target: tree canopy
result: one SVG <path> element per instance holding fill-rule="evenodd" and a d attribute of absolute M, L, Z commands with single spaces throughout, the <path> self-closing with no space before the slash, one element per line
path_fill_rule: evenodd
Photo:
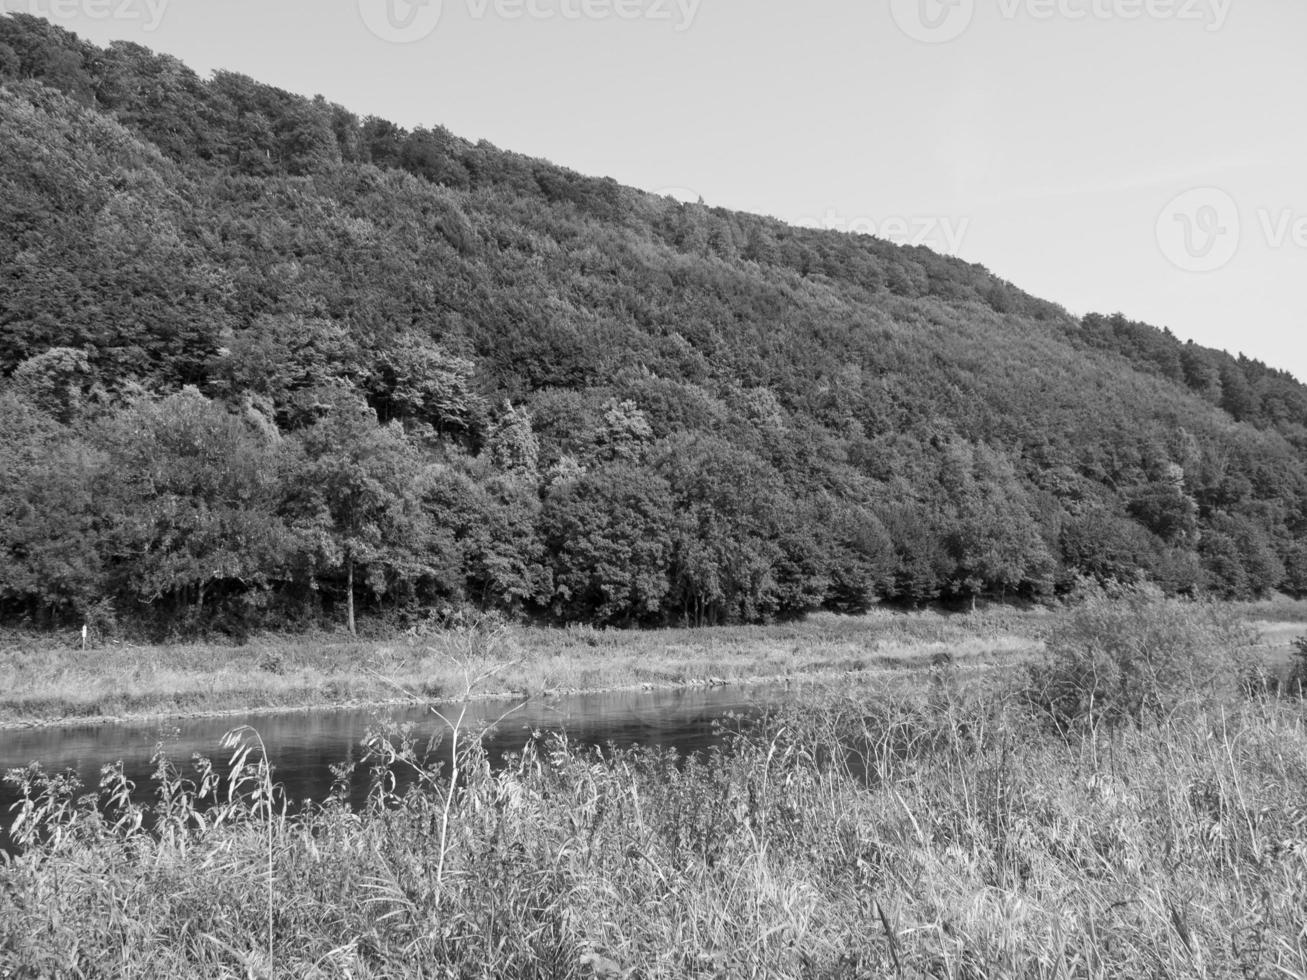
<path fill-rule="evenodd" d="M 1080 577 L 1151 581 L 1172 592 L 1248 597 L 1276 589 L 1307 594 L 1307 389 L 1287 374 L 1116 315 L 1076 318 L 969 263 L 865 236 L 793 228 L 771 219 L 662 198 L 432 128 L 411 130 L 224 71 L 204 80 L 175 60 L 126 43 L 100 49 L 34 16 L 0 15 L 0 415 L 9 436 L 0 451 L 0 618 L 14 622 L 241 629 L 365 615 L 399 620 L 465 604 L 563 620 L 618 624 L 766 620 L 825 608 L 856 612 L 874 603 L 1054 596 Z"/>

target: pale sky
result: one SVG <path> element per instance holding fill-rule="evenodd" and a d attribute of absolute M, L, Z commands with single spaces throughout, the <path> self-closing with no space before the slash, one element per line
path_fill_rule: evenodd
<path fill-rule="evenodd" d="M 1307 302 L 1307 4 L 1300 0 L 418 0 L 29 0 L 0 0 L 0 8 L 38 13 L 99 44 L 121 37 L 179 57 L 203 74 L 220 67 L 410 126 L 435 124 L 589 174 L 799 223 L 869 231 L 950 251 L 1076 313 L 1119 311 L 1210 346 L 1246 353 L 1307 380 Z"/>

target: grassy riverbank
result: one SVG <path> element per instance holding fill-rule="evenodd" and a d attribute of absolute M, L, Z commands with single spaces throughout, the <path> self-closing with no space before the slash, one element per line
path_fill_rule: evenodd
<path fill-rule="evenodd" d="M 121 777 L 108 770 L 97 807 L 77 800 L 81 790 L 35 769 L 15 774 L 22 799 L 14 837 L 28 850 L 0 868 L 0 978 L 33 976 L 702 978 L 755 977 L 1307 978 L 1307 709 L 1247 684 L 1263 654 L 1230 610 L 1132 596 L 1091 598 L 1043 626 L 1044 649 L 1027 670 L 967 671 L 940 661 L 927 672 L 900 672 L 892 689 L 861 671 L 824 686 L 797 685 L 792 702 L 738 735 L 728 751 L 684 764 L 663 753 L 581 753 L 557 739 L 532 744 L 521 758 L 493 772 L 473 732 L 457 733 L 455 775 L 419 757 L 400 731 L 372 738 L 360 763 L 372 776 L 373 793 L 360 811 L 337 800 L 285 817 L 252 731 L 233 732 L 222 751 L 241 754 L 233 791 L 210 782 L 202 765 L 189 782 L 161 759 L 152 813 L 131 806 Z M 839 621 L 802 627 L 834 632 L 822 641 L 833 652 L 868 626 Z M 390 773 L 417 774 L 414 789 L 397 796 Z M 781 632 L 763 631 L 773 654 L 786 655 Z M 937 638 L 915 639 L 923 655 Z"/>
<path fill-rule="evenodd" d="M 821 677 L 927 665 L 941 653 L 965 663 L 1003 663 L 1034 654 L 1053 613 L 1002 609 L 977 614 L 879 613 L 857 618 L 820 615 L 798 624 L 643 632 L 524 627 L 504 630 L 477 628 L 381 641 L 327 635 L 316 637 L 262 637 L 240 646 L 185 644 L 158 646 L 113 645 L 86 651 L 57 647 L 42 639 L 16 639 L 0 648 L 0 728 L 82 720 L 336 706 L 384 701 L 408 694 L 434 699 L 462 696 L 473 679 L 480 695 L 542 695 L 553 692 L 742 682 L 787 677 Z"/>
<path fill-rule="evenodd" d="M 131 832 L 131 813 L 117 830 L 86 812 L 70 817 L 49 806 L 51 846 L 0 870 L 0 976 L 723 978 L 876 977 L 1307 977 L 1307 727 L 1300 702 L 1189 703 L 1161 720 L 1061 738 L 1029 706 L 990 679 L 975 690 L 940 671 L 893 701 L 857 688 L 812 695 L 738 741 L 733 752 L 679 769 L 668 757 L 636 753 L 600 758 L 549 742 L 494 774 L 467 740 L 455 786 L 429 772 L 430 790 L 390 799 L 379 782 L 372 805 L 360 814 L 332 804 L 303 819 L 268 818 L 257 766 L 249 769 L 248 796 L 200 825 L 176 782 L 155 834 Z M 379 743 L 374 761 L 402 768 L 416 761 Z"/>
<path fill-rule="evenodd" d="M 119 719 L 337 707 L 419 696 L 428 699 L 460 698 L 473 678 L 481 696 L 528 695 L 628 688 L 685 686 L 791 678 L 814 679 L 926 666 L 943 653 L 961 664 L 1015 664 L 1038 654 L 1058 611 L 998 607 L 972 614 L 878 611 L 863 617 L 814 616 L 803 622 L 762 627 L 628 631 L 526 627 L 458 630 L 430 635 L 364 640 L 337 634 L 259 637 L 241 645 L 194 643 L 163 645 L 112 644 L 84 651 L 47 637 L 13 636 L 0 639 L 0 728 Z M 1307 633 L 1307 603 L 1282 600 L 1229 607 L 1257 628 L 1267 663 L 1287 662 L 1292 638 Z"/>

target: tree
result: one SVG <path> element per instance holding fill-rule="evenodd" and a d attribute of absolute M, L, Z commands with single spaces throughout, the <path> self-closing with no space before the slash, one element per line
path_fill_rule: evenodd
<path fill-rule="evenodd" d="M 22 362 L 15 370 L 10 383 L 14 391 L 48 416 L 66 424 L 78 416 L 90 397 L 95 375 L 85 351 L 66 348 L 53 348 Z"/>
<path fill-rule="evenodd" d="M 281 448 L 274 436 L 234 415 L 192 388 L 159 400 L 143 399 L 102 421 L 94 431 L 94 442 L 107 457 L 99 488 L 111 517 L 103 547 L 119 598 L 150 606 L 167 599 L 176 612 L 191 608 L 197 616 L 204 613 L 206 601 L 246 600 L 267 590 L 274 581 L 286 579 L 293 542 L 280 516 L 282 493 L 280 478 Z"/>
<path fill-rule="evenodd" d="M 378 166 L 395 166 L 399 164 L 407 136 L 407 131 L 388 121 L 375 117 L 369 117 L 363 121 L 360 135 L 361 149 L 364 159 Z"/>
<path fill-rule="evenodd" d="M 0 474 L 3 614 L 52 621 L 109 600 L 140 619 L 165 611 L 293 612 L 293 600 L 384 601 L 465 600 L 516 612 L 566 602 L 550 577 L 561 572 L 577 603 L 567 614 L 648 620 L 761 621 L 824 606 L 857 612 L 880 595 L 914 601 L 1043 591 L 1056 550 L 1066 572 L 1132 579 L 1144 574 L 1178 592 L 1206 583 L 1243 594 L 1307 580 L 1299 545 L 1307 528 L 1307 386 L 1262 364 L 1194 346 L 1120 316 L 1075 318 L 973 265 L 866 236 L 832 234 L 697 205 L 683 206 L 431 128 L 412 132 L 226 73 L 208 80 L 135 44 L 100 50 L 36 17 L 0 18 L 0 385 L 50 427 L 40 438 L 9 432 L 0 458 L 22 477 Z M 631 584 L 605 555 L 641 544 L 613 522 L 642 508 L 615 487 L 609 467 L 658 474 L 671 496 L 666 595 L 648 612 L 658 576 Z M 423 491 L 412 494 L 388 476 L 368 491 L 382 501 L 351 534 L 330 466 L 368 471 L 372 451 L 394 455 Z M 546 562 L 542 492 L 557 520 L 593 505 L 597 538 L 581 526 L 554 541 L 583 549 Z M 372 409 L 351 434 L 339 432 L 341 399 Z M 170 401 L 188 384 L 214 399 Z M 319 429 L 312 453 L 298 432 Z"/>
<path fill-rule="evenodd" d="M 268 399 L 276 406 L 278 420 L 284 427 L 297 427 L 313 421 L 313 393 L 335 381 L 350 387 L 360 383 L 367 375 L 363 354 L 357 340 L 343 324 L 334 321 L 290 315 L 260 317 L 250 328 L 228 336 L 212 366 L 214 391 L 229 398 L 248 393 Z"/>
<path fill-rule="evenodd" d="M 1297 541 L 1290 546 L 1284 559 L 1284 563 L 1286 570 L 1284 586 L 1286 593 L 1298 598 L 1307 596 L 1307 542 Z"/>
<path fill-rule="evenodd" d="M 554 570 L 553 608 L 561 618 L 627 625 L 657 615 L 669 592 L 668 571 L 672 557 L 673 504 L 667 483 L 648 469 L 622 464 L 611 464 L 554 487 L 546 498 L 541 517 L 542 536 Z"/>
<path fill-rule="evenodd" d="M 435 467 L 424 495 L 424 505 L 434 526 L 448 532 L 458 555 L 454 556 L 461 583 L 460 596 L 485 607 L 496 607 L 509 612 L 519 612 L 529 604 L 539 602 L 547 606 L 552 597 L 538 529 L 541 507 L 534 480 L 527 479 L 523 471 L 496 472 L 483 459 L 461 459 Z"/>
<path fill-rule="evenodd" d="M 75 616 L 85 623 L 107 595 L 106 569 L 102 557 L 103 539 L 111 512 L 103 495 L 106 458 L 82 439 L 38 413 L 28 402 L 0 393 L 0 426 L 7 436 L 0 446 L 0 610 L 16 613 L 48 626 Z"/>
<path fill-rule="evenodd" d="M 1251 520 L 1241 515 L 1217 514 L 1212 517 L 1207 528 L 1203 530 L 1200 551 L 1210 590 L 1225 598 L 1234 599 L 1259 598 L 1280 585 L 1286 577 L 1286 571 L 1265 532 Z"/>
<path fill-rule="evenodd" d="M 1255 407 L 1252 390 L 1240 364 L 1227 357 L 1220 362 L 1219 370 L 1220 406 L 1238 421 L 1243 421 L 1253 414 Z"/>
<path fill-rule="evenodd" d="M 654 450 L 658 468 L 670 485 L 675 503 L 674 542 L 671 602 L 692 623 L 751 622 L 796 610 L 786 601 L 800 593 L 792 579 L 784 591 L 778 581 L 778 568 L 787 555 L 781 544 L 790 527 L 784 516 L 792 509 L 779 474 L 762 459 L 717 437 L 684 436 L 667 439 Z M 787 564 L 786 573 L 802 575 L 803 561 Z"/>
<path fill-rule="evenodd" d="M 817 515 L 817 526 L 829 529 L 829 553 L 830 586 L 824 602 L 828 609 L 849 614 L 864 614 L 880 594 L 888 592 L 892 586 L 895 567 L 894 543 L 881 520 L 867 508 L 851 504 L 833 504 Z"/>
<path fill-rule="evenodd" d="M 593 436 L 593 452 L 596 459 L 605 462 L 619 461 L 638 462 L 654 439 L 652 429 L 639 407 L 633 402 L 610 399 L 603 406 L 603 417 Z"/>
<path fill-rule="evenodd" d="M 355 608 L 356 572 L 365 571 L 367 585 L 375 595 L 385 594 L 388 576 L 411 580 L 432 572 L 424 551 L 432 529 L 420 502 L 426 476 L 421 460 L 397 423 L 381 426 L 371 408 L 355 394 L 337 388 L 319 393 L 326 410 L 319 420 L 299 433 L 296 441 L 302 454 L 293 476 L 299 491 L 295 504 L 298 528 L 311 539 L 319 569 L 344 572 L 347 626 L 352 635 L 357 632 Z"/>
<path fill-rule="evenodd" d="M 0 42 L 0 76 L 13 78 L 18 76 L 21 66 L 21 61 L 16 51 L 7 44 Z"/>
<path fill-rule="evenodd" d="M 882 516 L 894 546 L 895 562 L 891 595 L 894 599 L 916 606 L 938 598 L 953 567 L 940 530 L 940 517 L 926 506 L 913 500 L 885 507 Z"/>
<path fill-rule="evenodd" d="M 1135 491 L 1129 498 L 1128 511 L 1130 515 L 1168 544 L 1178 544 L 1191 543 L 1198 530 L 1198 509 L 1196 503 L 1184 492 L 1182 484 L 1169 480 L 1148 483 Z"/>
<path fill-rule="evenodd" d="M 1222 387 L 1220 370 L 1206 351 L 1189 341 L 1180 353 L 1181 362 L 1185 383 L 1206 402 L 1218 406 L 1222 399 Z"/>
<path fill-rule="evenodd" d="M 366 382 L 370 397 L 382 420 L 416 421 L 431 425 L 441 434 L 469 435 L 482 430 L 488 412 L 483 398 L 477 393 L 474 381 L 475 365 L 469 360 L 449 354 L 433 342 L 407 333 L 376 355 Z"/>
<path fill-rule="evenodd" d="M 951 576 L 952 590 L 975 601 L 977 595 L 990 588 L 1004 594 L 1026 587 L 1040 593 L 1050 587 L 1053 560 L 1038 530 L 1030 502 L 1010 463 L 1003 456 L 985 446 L 955 442 L 946 447 L 939 480 L 946 493 L 946 545 L 955 566 Z"/>
<path fill-rule="evenodd" d="M 494 464 L 505 472 L 518 475 L 533 483 L 538 479 L 539 445 L 533 430 L 531 415 L 524 409 L 516 408 L 506 400 L 501 414 L 491 425 L 487 440 L 487 451 Z"/>
<path fill-rule="evenodd" d="M 1091 577 L 1103 584 L 1111 582 L 1134 583 L 1139 579 L 1153 549 L 1148 533 L 1136 523 L 1098 506 L 1091 506 L 1068 519 L 1063 527 L 1060 542 L 1063 560 L 1070 569 Z"/>

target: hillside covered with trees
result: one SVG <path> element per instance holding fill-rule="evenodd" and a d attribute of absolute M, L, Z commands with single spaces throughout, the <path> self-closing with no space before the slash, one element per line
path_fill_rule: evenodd
<path fill-rule="evenodd" d="M 613 625 L 755 621 L 893 602 L 1053 596 L 1080 577 L 1153 581 L 1171 593 L 1250 597 L 1277 589 L 1307 595 L 1307 390 L 1288 375 L 1116 316 L 1077 319 L 974 266 L 924 250 L 661 198 L 433 129 L 409 130 L 222 71 L 205 81 L 176 60 L 128 43 L 98 49 L 37 18 L 0 16 L 0 540 L 0 618 L 11 624 L 234 631 L 371 617 L 396 625 L 463 607 Z"/>

